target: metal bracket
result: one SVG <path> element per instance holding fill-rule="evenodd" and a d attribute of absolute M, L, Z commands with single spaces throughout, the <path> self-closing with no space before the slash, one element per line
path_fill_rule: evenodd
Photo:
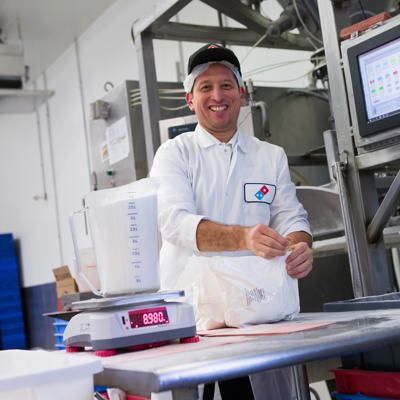
<path fill-rule="evenodd" d="M 348 163 L 348 153 L 346 151 L 342 151 L 339 155 L 340 167 L 343 172 L 345 172 L 347 169 L 349 164 Z"/>
<path fill-rule="evenodd" d="M 359 31 L 354 31 L 356 32 L 352 32 L 350 36 L 350 39 L 354 39 L 358 37 L 359 35 Z"/>

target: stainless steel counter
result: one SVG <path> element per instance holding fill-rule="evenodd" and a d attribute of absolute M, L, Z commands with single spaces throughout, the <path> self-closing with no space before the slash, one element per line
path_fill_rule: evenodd
<path fill-rule="evenodd" d="M 400 310 L 385 310 L 331 313 L 301 313 L 295 321 L 279 323 L 335 321 L 334 324 L 310 330 L 289 334 L 251 337 L 248 341 L 211 347 L 197 350 L 193 346 L 187 351 L 176 354 L 162 354 L 164 348 L 148 350 L 153 352 L 151 358 L 135 359 L 134 352 L 103 359 L 104 371 L 95 376 L 95 384 L 119 387 L 136 395 L 148 395 L 152 392 L 174 391 L 174 398 L 195 398 L 195 388 L 198 384 L 247 375 L 247 374 L 279 367 L 299 365 L 307 362 L 356 353 L 381 347 L 391 344 L 400 343 Z"/>

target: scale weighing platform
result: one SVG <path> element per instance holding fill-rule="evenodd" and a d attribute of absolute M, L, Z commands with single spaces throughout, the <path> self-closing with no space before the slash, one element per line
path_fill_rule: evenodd
<path fill-rule="evenodd" d="M 116 354 L 116 349 L 125 348 L 133 350 L 165 344 L 167 340 L 180 339 L 184 342 L 197 341 L 194 311 L 192 306 L 178 301 L 174 302 L 166 300 L 184 296 L 184 291 L 166 291 L 155 293 L 147 293 L 130 296 L 103 298 L 96 298 L 72 303 L 73 308 L 81 311 L 71 318 L 65 330 L 63 339 L 68 352 L 83 351 L 85 346 L 91 346 L 97 355 L 104 356 Z"/>

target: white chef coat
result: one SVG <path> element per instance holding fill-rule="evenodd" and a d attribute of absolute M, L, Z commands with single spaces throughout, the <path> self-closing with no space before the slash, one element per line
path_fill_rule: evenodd
<path fill-rule="evenodd" d="M 160 178 L 160 186 L 158 195 L 159 213 L 159 226 L 162 238 L 162 246 L 160 254 L 160 269 L 161 289 L 176 289 L 175 285 L 189 257 L 193 255 L 212 256 L 218 255 L 231 256 L 254 255 L 248 251 L 222 252 L 199 252 L 196 243 L 196 232 L 199 222 L 204 218 L 221 224 L 251 226 L 261 223 L 265 224 L 276 230 L 283 236 L 296 231 L 310 232 L 306 211 L 296 198 L 295 187 L 290 178 L 287 160 L 284 150 L 280 147 L 243 134 L 239 129 L 229 143 L 222 143 L 198 124 L 194 132 L 187 132 L 161 145 L 155 156 L 150 176 Z"/>

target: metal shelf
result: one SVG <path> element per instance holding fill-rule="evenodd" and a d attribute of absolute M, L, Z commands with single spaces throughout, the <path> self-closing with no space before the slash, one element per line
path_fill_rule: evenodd
<path fill-rule="evenodd" d="M 35 111 L 54 94 L 54 91 L 48 90 L 38 90 L 16 89 L 0 89 L 0 113 L 7 113 L 11 114 L 24 113 L 30 113 Z"/>

